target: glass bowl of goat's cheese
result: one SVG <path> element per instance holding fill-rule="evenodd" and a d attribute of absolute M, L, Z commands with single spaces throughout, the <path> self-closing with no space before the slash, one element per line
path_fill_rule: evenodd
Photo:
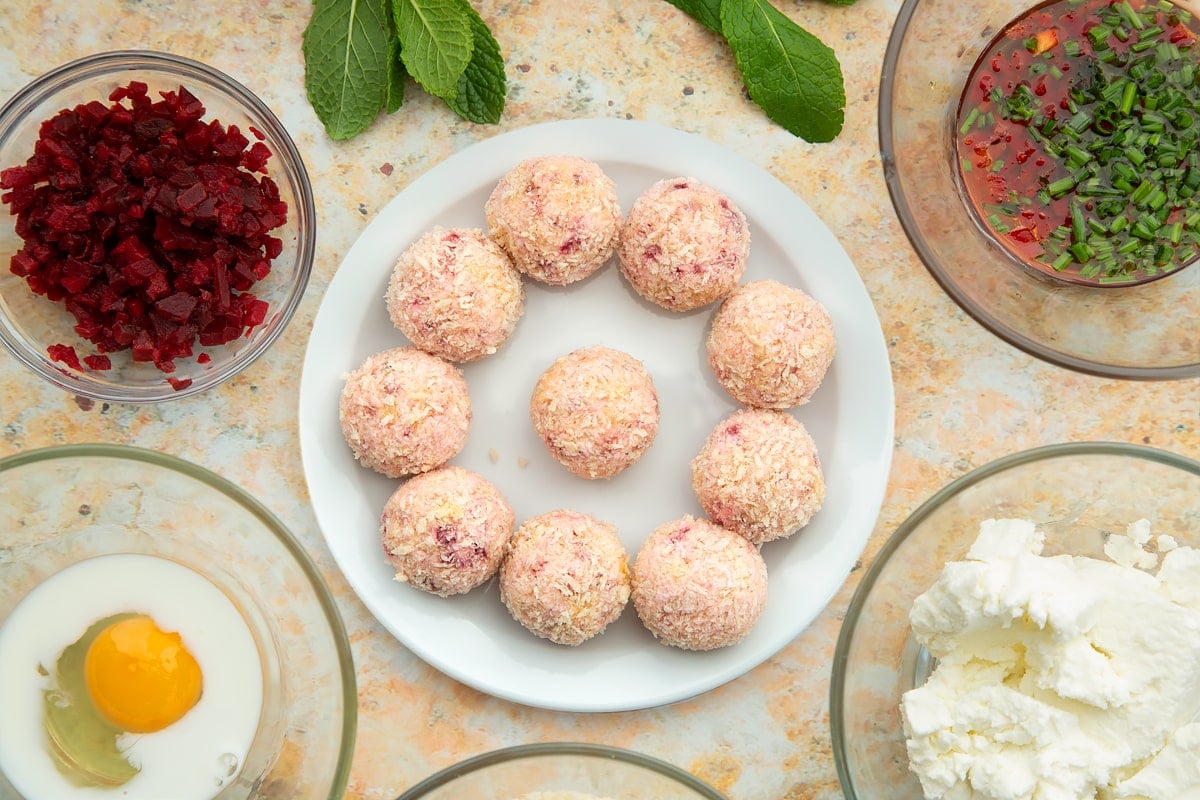
<path fill-rule="evenodd" d="M 1046 446 L 1000 458 L 955 480 L 918 507 L 886 543 L 864 574 L 849 607 L 834 656 L 830 703 L 833 753 L 846 800 L 1030 799 L 1051 797 L 1174 800 L 1200 792 L 1200 463 L 1165 451 L 1131 444 L 1078 442 Z"/>

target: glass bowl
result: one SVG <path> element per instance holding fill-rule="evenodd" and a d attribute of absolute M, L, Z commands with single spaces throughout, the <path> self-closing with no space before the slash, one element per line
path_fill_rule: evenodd
<path fill-rule="evenodd" d="M 692 775 L 664 761 L 638 753 L 604 745 L 577 743 L 536 743 L 505 748 L 466 759 L 427 778 L 403 793 L 398 800 L 563 800 L 720 800 L 726 800 L 724 796 Z"/>
<path fill-rule="evenodd" d="M 134 361 L 129 348 L 108 354 L 112 367 L 97 370 L 82 362 L 78 369 L 50 356 L 48 348 L 60 344 L 74 347 L 78 358 L 96 354 L 96 346 L 75 332 L 76 320 L 62 303 L 33 292 L 25 279 L 10 272 L 10 259 L 23 246 L 7 203 L 0 207 L 0 342 L 37 375 L 68 392 L 100 400 L 130 403 L 149 403 L 187 396 L 209 389 L 241 371 L 266 351 L 287 325 L 302 298 L 311 271 L 315 242 L 314 202 L 306 169 L 291 137 L 270 109 L 239 82 L 211 67 L 173 54 L 145 51 L 115 51 L 89 56 L 53 69 L 16 92 L 0 110 L 0 170 L 23 165 L 33 153 L 41 124 L 62 110 L 93 101 L 104 102 L 113 90 L 136 80 L 148 84 L 150 99 L 159 100 L 159 92 L 186 88 L 205 106 L 204 120 L 237 126 L 253 145 L 259 135 L 272 154 L 264 169 L 278 187 L 280 199 L 288 205 L 287 222 L 270 233 L 282 242 L 282 252 L 272 260 L 269 275 L 253 284 L 249 291 L 268 304 L 265 320 L 226 344 L 195 347 L 193 355 L 176 358 L 174 372 L 167 374 L 149 361 Z"/>
<path fill-rule="evenodd" d="M 978 224 L 961 189 L 953 150 L 954 118 L 965 81 L 981 51 L 1005 25 L 1036 4 L 1031 0 L 984 0 L 972 4 L 954 0 L 904 0 L 885 52 L 881 78 L 879 132 L 884 176 L 900 222 L 921 260 L 950 297 L 985 328 L 1017 348 L 1048 362 L 1085 373 L 1128 379 L 1173 379 L 1200 375 L 1200 267 L 1193 263 L 1165 277 L 1135 286 L 1083 287 L 1037 274 L 1017 261 Z M 1194 0 L 1176 3 L 1195 12 Z"/>
<path fill-rule="evenodd" d="M 924 800 L 920 785 L 909 769 L 899 707 L 901 694 L 921 683 L 931 664 L 927 653 L 912 637 L 907 616 L 915 598 L 934 582 L 946 562 L 962 558 L 978 534 L 980 522 L 988 518 L 1019 518 L 1034 521 L 1046 534 L 1045 554 L 1070 553 L 1106 559 L 1102 548 L 1107 534 L 1124 532 L 1127 525 L 1145 517 L 1153 534 L 1171 534 L 1181 545 L 1200 546 L 1200 463 L 1161 450 L 1121 443 L 1067 443 L 1047 446 L 1003 457 L 955 480 L 928 499 L 903 522 L 867 568 L 849 606 L 835 650 L 832 670 L 830 713 L 835 764 L 846 800 Z"/>
<path fill-rule="evenodd" d="M 44 580 L 83 559 L 125 553 L 159 556 L 193 569 L 222 591 L 240 611 L 253 636 L 263 667 L 264 688 L 261 721 L 239 775 L 216 796 L 220 800 L 337 800 L 344 795 L 354 746 L 357 702 L 355 676 L 348 640 L 333 598 L 304 550 L 277 518 L 241 489 L 205 469 L 161 453 L 115 445 L 68 445 L 30 451 L 0 459 L 0 598 L 0 630 L 19 601 Z M 0 798 L 23 798 L 0 769 Z"/>

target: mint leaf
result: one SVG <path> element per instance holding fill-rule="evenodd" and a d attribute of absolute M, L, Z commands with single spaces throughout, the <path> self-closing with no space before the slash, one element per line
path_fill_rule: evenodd
<path fill-rule="evenodd" d="M 402 106 L 404 98 L 404 86 L 408 76 L 400 57 L 400 44 L 391 27 L 393 21 L 389 20 L 389 30 L 390 34 L 387 85 L 385 109 L 388 114 L 394 113 Z"/>
<path fill-rule="evenodd" d="M 768 117 L 795 135 L 811 142 L 827 142 L 839 135 L 844 123 L 845 92 L 842 72 L 834 51 L 773 7 L 767 0 L 722 0 L 720 9 L 722 32 L 731 47 L 751 99 L 764 109 Z"/>
<path fill-rule="evenodd" d="M 696 19 L 713 32 L 721 34 L 720 12 L 721 0 L 666 0 L 672 5 L 678 8 Z"/>
<path fill-rule="evenodd" d="M 392 32 L 386 0 L 315 0 L 312 15 L 303 35 L 302 50 L 305 62 L 305 87 L 309 102 L 331 138 L 338 140 L 349 139 L 368 127 L 385 105 L 388 82 L 388 57 Z"/>
<path fill-rule="evenodd" d="M 470 21 L 464 11 L 460 0 L 394 0 L 394 17 L 403 65 L 411 76 L 430 94 L 443 99 L 453 98 L 458 90 L 459 80 L 471 59 L 473 40 Z"/>
<path fill-rule="evenodd" d="M 455 97 L 445 99 L 448 106 L 462 118 L 478 123 L 498 123 L 504 110 L 507 84 L 503 60 L 499 46 L 487 25 L 466 0 L 460 0 L 464 13 L 468 15 L 473 38 L 473 47 L 471 59 L 459 80 Z"/>

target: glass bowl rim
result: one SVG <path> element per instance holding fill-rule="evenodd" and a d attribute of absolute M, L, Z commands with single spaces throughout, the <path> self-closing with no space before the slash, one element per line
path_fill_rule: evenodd
<path fill-rule="evenodd" d="M 1200 356 L 1191 363 L 1162 367 L 1116 366 L 1055 350 L 1016 330 L 972 303 L 942 268 L 918 230 L 897 172 L 893 138 L 893 88 L 898 60 L 909 26 L 922 0 L 904 0 L 896 18 L 886 47 L 882 64 L 877 112 L 877 123 L 881 166 L 891 202 L 906 237 L 931 276 L 958 307 L 990 333 L 1027 354 L 1046 362 L 1082 373 L 1102 377 L 1148 381 L 1185 379 L 1200 375 Z M 1200 269 L 1200 262 L 1190 266 Z"/>
<path fill-rule="evenodd" d="M 332 593 L 313 561 L 291 531 L 263 504 L 238 485 L 208 469 L 176 456 L 157 451 L 130 445 L 103 443 L 78 443 L 41 447 L 0 457 L 0 475 L 10 470 L 44 462 L 97 458 L 109 458 L 137 462 L 183 475 L 225 495 L 258 519 L 282 544 L 306 578 L 329 626 L 342 676 L 343 711 L 342 716 L 342 733 L 335 772 L 331 777 L 327 800 L 339 800 L 346 794 L 357 731 L 357 681 L 354 662 L 345 625 Z"/>
<path fill-rule="evenodd" d="M 618 761 L 645 768 L 676 781 L 709 800 L 729 800 L 724 795 L 695 776 L 664 760 L 638 752 L 609 745 L 580 742 L 538 742 L 503 747 L 463 759 L 432 774 L 403 792 L 395 800 L 419 800 L 429 793 L 479 769 L 536 756 L 577 756 Z"/>
<path fill-rule="evenodd" d="M 296 184 L 296 208 L 289 209 L 297 227 L 296 271 L 281 306 L 276 311 L 279 321 L 235 359 L 209 375 L 196 378 L 189 386 L 176 390 L 166 381 L 133 393 L 118 385 L 111 387 L 91 381 L 86 374 L 65 373 L 52 366 L 48 358 L 33 350 L 24 339 L 13 336 L 5 325 L 0 325 L 0 342 L 23 365 L 59 389 L 101 401 L 135 404 L 153 404 L 199 394 L 225 382 L 253 364 L 270 348 L 288 326 L 305 295 L 315 261 L 316 231 L 316 208 L 311 181 L 304 160 L 288 130 L 266 103 L 239 81 L 216 67 L 181 55 L 150 49 L 122 49 L 95 53 L 60 64 L 24 83 L 0 107 L 0 134 L 26 123 L 30 110 L 79 79 L 141 69 L 198 74 L 220 86 L 237 103 L 259 118 L 274 146 L 273 153 L 285 174 L 291 174 Z"/>
<path fill-rule="evenodd" d="M 854 789 L 849 771 L 843 720 L 845 713 L 845 681 L 849 650 L 859 618 L 877 580 L 893 554 L 924 521 L 950 498 L 995 475 L 1026 464 L 1067 456 L 1109 455 L 1139 459 L 1177 468 L 1200 477 L 1200 461 L 1159 448 L 1141 444 L 1111 441 L 1074 441 L 1039 446 L 1002 456 L 969 471 L 945 485 L 918 506 L 896 529 L 884 543 L 867 568 L 853 594 L 844 616 L 832 659 L 829 698 L 831 743 L 839 785 L 847 800 L 860 800 Z"/>

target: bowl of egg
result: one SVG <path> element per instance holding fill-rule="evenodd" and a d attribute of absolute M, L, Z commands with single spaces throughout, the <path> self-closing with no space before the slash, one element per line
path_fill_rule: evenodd
<path fill-rule="evenodd" d="M 1200 19 L 1196 0 L 988 0 L 967 4 L 952 0 L 904 0 L 886 50 L 881 77 L 879 129 L 883 171 L 897 215 L 918 256 L 950 298 L 1000 339 L 1049 362 L 1090 374 L 1129 379 L 1170 379 L 1200 376 L 1200 168 Z"/>
<path fill-rule="evenodd" d="M 202 468 L 164 454 L 122 445 L 68 445 L 20 453 L 0 460 L 0 706 L 0 797 L 28 800 L 119 797 L 123 800 L 336 800 L 344 795 L 355 740 L 356 693 L 353 664 L 341 617 L 319 573 L 298 542 L 266 508 L 233 484 Z"/>
<path fill-rule="evenodd" d="M 1200 463 L 1159 449 L 1122 443 L 1077 442 L 1046 446 L 1002 457 L 951 482 L 916 509 L 877 553 L 854 593 L 834 652 L 829 714 L 836 767 L 846 800 L 922 800 L 946 797 L 998 798 L 1091 797 L 1178 799 L 1200 787 L 1200 545 Z"/>
<path fill-rule="evenodd" d="M 601 744 L 565 742 L 544 742 L 502 748 L 465 759 L 425 779 L 402 794 L 397 800 L 615 800 L 726 800 L 721 793 L 689 773 L 669 763 L 645 754 Z"/>

